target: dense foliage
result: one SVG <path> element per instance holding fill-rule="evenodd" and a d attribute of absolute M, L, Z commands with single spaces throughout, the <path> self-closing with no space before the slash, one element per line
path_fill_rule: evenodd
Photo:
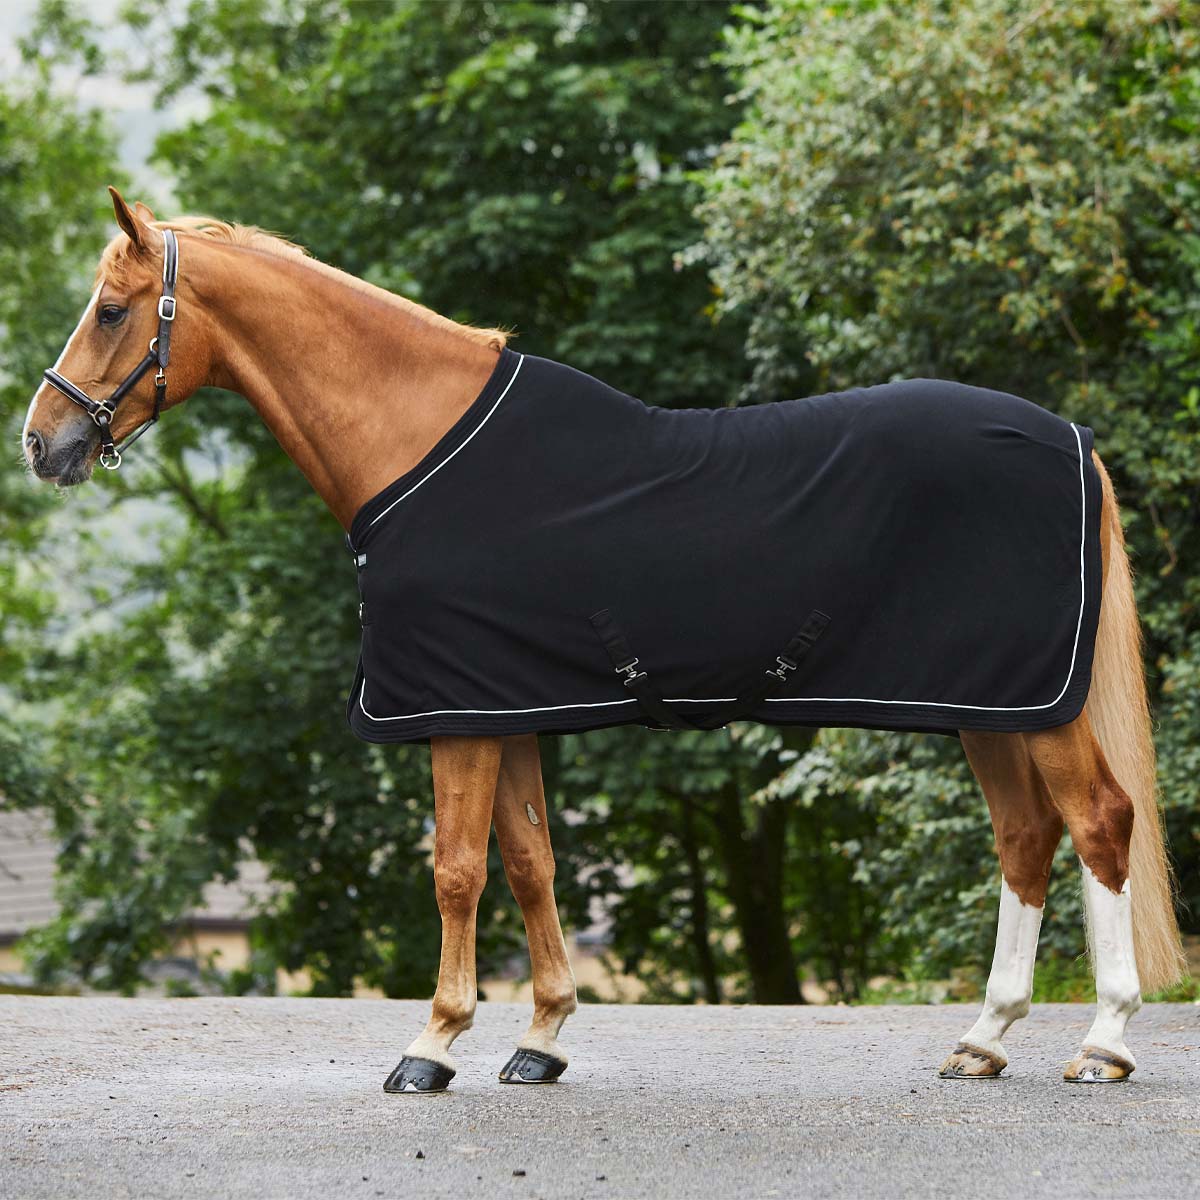
<path fill-rule="evenodd" d="M 898 6 L 781 4 L 741 24 L 729 52 L 748 101 L 747 116 L 706 185 L 707 252 L 728 309 L 754 314 L 747 347 L 756 371 L 747 393 L 753 400 L 915 374 L 949 377 L 1017 392 L 1092 427 L 1123 504 L 1147 636 L 1150 685 L 1157 710 L 1164 799 L 1187 910 L 1195 914 L 1200 896 L 1196 686 L 1200 640 L 1200 299 L 1197 295 L 1200 62 L 1196 6 L 1088 1 L 1046 7 L 991 0 L 968 4 L 918 3 Z"/>
<path fill-rule="evenodd" d="M 81 267 L 93 257 L 107 210 L 103 184 L 119 177 L 112 170 L 113 146 L 101 118 L 56 95 L 49 82 L 50 60 L 42 60 L 39 68 L 22 71 L 19 79 L 0 76 L 0 431 L 7 449 L 0 461 L 0 796 L 54 809 L 65 819 L 71 810 L 73 792 L 48 766 L 36 726 L 15 706 L 12 688 L 42 681 L 43 645 L 62 631 L 50 621 L 54 614 L 52 591 L 59 581 L 47 522 L 57 507 L 54 496 L 30 486 L 18 464 L 17 445 L 34 378 L 57 357 L 65 330 L 72 327 L 89 289 Z M 61 183 L 68 178 L 78 184 L 66 190 Z"/>
<path fill-rule="evenodd" d="M 327 0 L 165 0 L 131 15 L 144 37 L 171 49 L 148 68 L 163 97 L 202 91 L 207 111 L 158 143 L 183 207 L 282 230 L 325 259 L 468 321 L 514 327 L 522 349 L 563 359 L 660 404 L 747 403 L 902 375 L 947 375 L 1017 391 L 1092 425 L 1122 493 L 1141 579 L 1171 829 L 1190 898 L 1199 888 L 1196 806 L 1200 761 L 1200 629 L 1196 618 L 1200 417 L 1195 331 L 1196 43 L 1186 14 L 1121 3 L 774 4 L 549 2 L 353 5 Z M 128 989 L 205 883 L 254 853 L 280 886 L 254 928 L 255 963 L 230 986 L 269 985 L 275 967 L 307 968 L 319 993 L 345 993 L 357 979 L 408 996 L 433 987 L 438 939 L 427 851 L 431 806 L 427 751 L 356 744 L 341 713 L 356 651 L 355 586 L 336 526 L 242 401 L 212 392 L 172 415 L 121 474 L 68 497 L 48 550 L 37 520 L 48 502 L 7 465 L 0 469 L 3 687 L 13 713 L 0 746 L 0 788 L 9 803 L 54 803 L 64 841 L 63 917 L 28 942 L 34 967 Z M 567 923 L 608 915 L 616 965 L 641 976 L 651 998 L 799 1000 L 801 978 L 855 998 L 881 973 L 926 977 L 977 973 L 989 958 L 997 876 L 985 808 L 953 740 L 738 727 L 706 736 L 618 730 L 544 741 Z M 6 435 L 15 437 L 31 384 L 84 303 L 112 152 L 98 118 L 78 111 L 46 78 L 57 54 L 100 66 L 81 29 L 56 1 L 30 54 L 45 66 L 36 96 L 5 83 L 0 139 L 4 231 L 0 286 Z M 484 970 L 512 954 L 521 924 L 494 868 L 479 919 Z M 1068 960 L 1083 947 L 1071 871 L 1060 870 L 1046 925 L 1048 944 Z M 31 549 L 43 572 L 17 577 Z M 204 406 L 208 439 L 187 415 Z"/>

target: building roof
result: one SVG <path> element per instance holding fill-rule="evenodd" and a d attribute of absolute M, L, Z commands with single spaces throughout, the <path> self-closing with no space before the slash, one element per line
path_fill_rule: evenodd
<path fill-rule="evenodd" d="M 53 895 L 56 853 L 56 845 L 51 836 L 50 821 L 44 813 L 23 811 L 0 812 L 0 940 L 10 940 L 32 927 L 50 921 L 59 910 Z"/>
<path fill-rule="evenodd" d="M 11 942 L 31 928 L 52 920 L 60 910 L 54 892 L 57 846 L 48 814 L 38 811 L 0 811 L 0 944 Z M 257 904 L 273 890 L 263 865 L 254 860 L 241 863 L 238 881 L 231 883 L 213 882 L 205 888 L 203 903 L 187 915 L 190 923 L 197 925 L 245 925 Z"/>

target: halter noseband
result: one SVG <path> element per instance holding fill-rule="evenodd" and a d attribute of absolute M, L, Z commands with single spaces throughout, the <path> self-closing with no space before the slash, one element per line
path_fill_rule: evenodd
<path fill-rule="evenodd" d="M 165 373 L 169 360 L 171 327 L 176 315 L 175 291 L 178 275 L 178 244 L 174 231 L 163 229 L 164 253 L 162 289 L 157 308 L 159 320 L 157 336 L 151 339 L 147 353 L 105 401 L 92 400 L 84 391 L 53 368 L 44 371 L 44 380 L 84 409 L 99 428 L 101 448 L 99 462 L 105 469 L 116 470 L 122 463 L 122 453 L 157 421 L 166 398 L 166 382 Z M 155 395 L 153 412 L 149 419 L 123 440 L 119 447 L 114 444 L 111 427 L 118 405 L 154 365 L 158 368 L 154 379 Z"/>

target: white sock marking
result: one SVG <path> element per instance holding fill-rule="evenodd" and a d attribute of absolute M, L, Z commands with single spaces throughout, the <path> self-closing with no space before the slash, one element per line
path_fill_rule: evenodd
<path fill-rule="evenodd" d="M 1081 863 L 1083 877 L 1085 909 L 1097 991 L 1097 1014 L 1083 1044 L 1111 1052 L 1133 1063 L 1134 1059 L 1125 1042 L 1125 1031 L 1128 1020 L 1141 1007 L 1140 986 L 1137 971 L 1132 928 L 1130 882 L 1126 881 L 1120 893 L 1114 893 L 1100 882 L 1086 864 Z"/>
<path fill-rule="evenodd" d="M 1006 882 L 1002 881 L 996 943 L 983 1008 L 975 1025 L 961 1040 L 1007 1061 L 1000 1040 L 1014 1021 L 1028 1014 L 1032 994 L 1033 974 L 1043 909 L 1023 903 Z"/>

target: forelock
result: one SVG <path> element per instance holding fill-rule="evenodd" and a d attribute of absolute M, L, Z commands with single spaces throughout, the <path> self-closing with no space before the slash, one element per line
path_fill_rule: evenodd
<path fill-rule="evenodd" d="M 146 270 L 145 264 L 140 262 L 129 237 L 122 232 L 106 246 L 103 252 L 97 269 L 95 281 L 96 285 L 109 284 L 118 287 L 124 287 L 134 282 L 138 277 L 138 272 Z"/>

